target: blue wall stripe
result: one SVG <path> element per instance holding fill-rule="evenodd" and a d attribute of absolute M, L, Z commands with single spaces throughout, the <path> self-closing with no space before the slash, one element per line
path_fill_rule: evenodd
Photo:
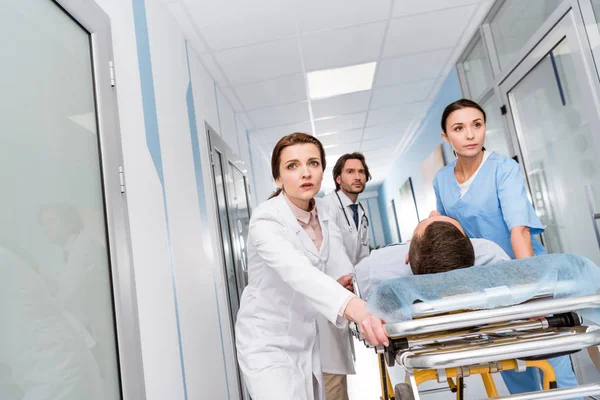
<path fill-rule="evenodd" d="M 141 82 L 142 100 L 145 124 L 146 138 L 147 146 L 155 166 L 157 173 L 162 184 L 164 185 L 164 181 L 161 155 L 156 106 L 149 42 L 147 21 L 144 0 L 133 0 L 134 21 L 137 43 L 137 49 Z"/>
<path fill-rule="evenodd" d="M 201 218 L 201 225 L 203 228 L 203 236 L 205 241 L 210 241 L 210 234 L 207 209 L 204 186 L 203 172 L 200 153 L 200 146 L 198 134 L 195 105 L 193 95 L 191 68 L 189 58 L 188 42 L 186 40 L 186 54 L 189 78 L 189 82 L 186 97 L 191 139 L 194 166 L 199 209 Z M 214 268 L 211 268 L 215 292 L 215 296 L 217 308 L 217 316 L 221 342 L 221 347 L 228 399 L 230 399 L 229 381 L 226 364 L 225 349 L 218 293 Z"/>
<path fill-rule="evenodd" d="M 176 322 L 182 382 L 185 399 L 188 399 L 184 357 L 182 344 L 178 300 L 170 228 L 164 181 L 158 123 L 153 77 L 145 4 L 145 0 L 132 0 L 133 5 L 134 19 L 139 67 L 146 139 L 146 143 L 162 187 L 163 205 L 167 234 L 167 243 L 173 291 Z"/>

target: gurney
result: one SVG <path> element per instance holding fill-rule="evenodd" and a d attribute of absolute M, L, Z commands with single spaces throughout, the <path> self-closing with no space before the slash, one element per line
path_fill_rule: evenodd
<path fill-rule="evenodd" d="M 368 300 L 370 312 L 384 319 L 389 339 L 389 347 L 380 346 L 375 349 L 379 356 L 383 400 L 407 400 L 420 399 L 419 385 L 428 381 L 446 382 L 458 399 L 463 399 L 465 394 L 463 379 L 472 375 L 480 375 L 489 399 L 566 399 L 600 394 L 600 382 L 567 388 L 557 388 L 554 370 L 547 359 L 586 350 L 599 369 L 600 322 L 600 268 L 585 258 L 571 255 L 559 254 L 505 262 L 481 267 L 474 267 L 433 275 L 413 276 L 389 280 L 379 285 Z M 500 397 L 491 374 L 508 370 L 523 371 L 528 368 L 536 368 L 543 372 L 542 391 Z M 398 366 L 405 370 L 406 381 L 392 387 L 387 368 Z M 362 340 L 355 324 L 351 324 L 351 330 L 358 339 Z M 355 291 L 360 297 L 360 289 L 355 281 Z"/>

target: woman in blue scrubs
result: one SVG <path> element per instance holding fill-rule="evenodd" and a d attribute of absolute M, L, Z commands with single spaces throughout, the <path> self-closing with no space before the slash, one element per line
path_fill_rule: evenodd
<path fill-rule="evenodd" d="M 462 99 L 447 106 L 442 115 L 441 123 L 443 140 L 453 147 L 457 159 L 439 171 L 434 178 L 434 187 L 437 203 L 437 209 L 441 214 L 458 220 L 469 237 L 487 239 L 495 242 L 508 254 L 513 258 L 523 258 L 547 253 L 541 243 L 533 236 L 543 232 L 544 228 L 527 196 L 525 184 L 519 165 L 513 160 L 493 152 L 485 151 L 484 145 L 486 130 L 486 114 L 478 104 L 470 100 Z M 536 370 L 531 368 L 524 372 L 504 371 L 502 375 L 511 394 L 541 390 Z M 558 387 L 570 387 L 578 384 L 568 355 L 548 360 L 556 371 Z"/>

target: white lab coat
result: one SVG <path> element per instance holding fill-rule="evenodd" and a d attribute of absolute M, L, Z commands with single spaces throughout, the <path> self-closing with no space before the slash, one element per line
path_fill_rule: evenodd
<path fill-rule="evenodd" d="M 336 224 L 339 227 L 342 234 L 345 250 L 353 266 L 355 266 L 361 260 L 369 255 L 370 251 L 368 237 L 369 229 L 366 230 L 366 237 L 364 241 L 366 245 L 362 243 L 356 228 L 354 224 L 352 212 L 348 206 L 353 202 L 342 192 L 338 190 L 339 201 L 335 191 L 323 198 L 329 209 L 329 214 L 333 217 Z M 358 209 L 359 217 L 359 229 L 364 213 L 363 208 L 359 205 Z M 340 199 L 343 207 L 340 205 Z"/>
<path fill-rule="evenodd" d="M 328 259 L 345 260 L 350 265 L 343 250 L 340 231 L 325 211 L 326 207 L 317 198 L 317 211 L 323 234 L 323 242 L 319 251 L 297 220 L 282 194 L 263 203 L 254 211 L 250 223 L 248 242 L 248 284 L 243 293 L 236 323 L 236 342 L 239 365 L 250 394 L 254 400 L 286 399 L 309 400 L 324 400 L 316 323 L 317 315 L 322 314 L 339 328 L 347 325 L 345 320 L 339 316 L 339 312 L 352 294 L 323 272 Z"/>
<path fill-rule="evenodd" d="M 353 343 L 347 326 L 339 329 L 324 318 L 320 316 L 318 320 L 322 367 L 323 372 L 342 375 L 355 374 L 355 368 L 353 358 Z M 339 198 L 334 191 L 323 198 L 327 205 L 329 213 L 334 219 L 342 234 L 345 251 L 353 266 L 369 255 L 369 246 L 362 244 L 357 230 L 354 224 L 352 212 L 348 206 L 353 202 L 342 192 L 338 192 Z M 326 267 L 326 273 L 335 279 L 347 274 L 353 273 L 354 269 L 344 264 L 336 263 L 334 259 L 329 261 Z M 363 208 L 358 206 L 359 224 L 364 214 Z"/>

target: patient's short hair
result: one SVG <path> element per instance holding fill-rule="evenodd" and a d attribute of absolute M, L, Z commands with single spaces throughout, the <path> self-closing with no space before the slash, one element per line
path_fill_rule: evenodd
<path fill-rule="evenodd" d="M 409 262 L 414 275 L 439 273 L 472 266 L 475 262 L 475 258 L 473 246 L 469 238 L 454 225 L 452 223 L 441 221 L 436 221 L 427 226 L 422 235 L 414 235 L 410 243 L 409 254 Z"/>

